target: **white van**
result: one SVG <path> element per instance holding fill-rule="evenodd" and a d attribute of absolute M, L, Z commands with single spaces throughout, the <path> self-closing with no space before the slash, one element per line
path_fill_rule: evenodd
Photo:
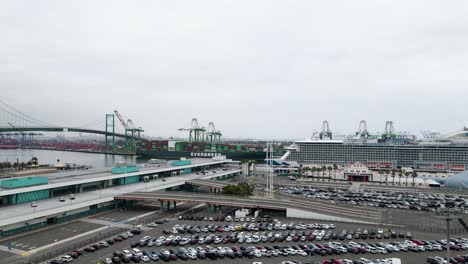
<path fill-rule="evenodd" d="M 230 222 L 232 221 L 232 217 L 228 215 L 227 217 L 226 215 L 225 221 Z"/>

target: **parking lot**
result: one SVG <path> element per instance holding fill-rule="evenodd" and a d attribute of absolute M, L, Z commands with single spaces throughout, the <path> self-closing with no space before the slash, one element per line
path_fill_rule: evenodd
<path fill-rule="evenodd" d="M 289 186 L 278 187 L 279 192 L 283 193 L 311 199 L 333 200 L 340 203 L 358 206 L 375 207 L 385 208 L 404 209 L 420 211 L 435 211 L 436 209 L 448 207 L 457 207 L 463 209 L 468 209 L 466 198 L 461 196 L 436 193 L 401 192 L 397 190 L 393 191 L 378 191 L 352 190 L 341 188 L 329 188 Z"/>
<path fill-rule="evenodd" d="M 148 212 L 148 210 L 143 210 L 134 209 L 130 210 L 120 210 L 108 212 L 94 216 L 90 217 L 91 219 L 95 219 L 112 222 L 117 223 L 115 222 L 120 222 L 133 217 L 144 214 Z"/>
<path fill-rule="evenodd" d="M 100 249 L 93 253 L 86 252 L 79 258 L 74 260 L 74 263 L 94 263 L 107 257 L 111 257 L 115 251 L 121 251 L 125 249 L 132 249 L 131 244 L 135 243 L 134 245 L 144 237 L 149 236 L 151 240 L 156 240 L 162 236 L 181 236 L 208 235 L 226 236 L 231 235 L 234 231 L 219 232 L 218 231 L 198 234 L 179 233 L 175 234 L 164 234 L 164 230 L 173 230 L 174 226 L 178 226 L 189 225 L 193 227 L 202 227 L 210 225 L 223 226 L 231 224 L 225 222 L 180 220 L 174 220 L 144 231 L 140 234 L 105 248 Z M 309 256 L 294 255 L 284 256 L 268 256 L 254 257 L 251 260 L 245 257 L 232 259 L 228 258 L 223 258 L 223 263 L 251 263 L 255 261 L 260 261 L 264 263 L 280 263 L 287 260 L 295 260 L 300 263 L 309 262 L 315 262 L 335 258 L 357 259 L 364 257 L 369 259 L 393 257 L 401 258 L 403 263 L 425 263 L 428 255 L 443 255 L 444 251 L 437 251 L 431 252 L 396 252 L 384 254 L 382 253 L 371 253 L 359 254 L 345 253 L 322 256 Z M 333 241 L 344 245 L 353 242 L 372 244 L 379 246 L 378 242 L 393 243 L 403 243 L 408 238 L 390 238 L 387 239 L 383 238 L 379 239 L 375 238 L 343 240 L 337 239 L 306 241 L 283 241 L 250 243 L 227 242 L 229 243 L 211 244 L 212 247 L 227 247 L 231 248 L 234 246 L 241 247 L 260 246 L 265 247 L 274 246 L 278 247 L 297 246 L 300 244 L 322 244 L 329 243 Z M 353 231 L 355 234 L 360 228 L 362 233 L 364 229 L 377 231 L 384 227 L 355 224 L 334 223 L 336 229 L 326 229 L 332 233 L 341 234 L 345 228 L 348 232 Z M 405 234 L 410 231 L 413 238 L 421 240 L 426 240 L 443 239 L 440 235 L 431 233 L 415 232 L 411 232 L 412 230 L 396 229 L 397 236 L 400 233 Z M 158 246 L 154 245 L 150 247 L 137 245 L 136 247 L 142 250 L 160 252 L 162 248 L 171 249 L 177 252 L 181 246 L 169 245 Z M 321 222 L 295 219 L 277 219 L 286 223 L 291 222 L 309 224 Z M 204 261 L 209 261 L 215 263 L 219 262 L 219 259 L 215 260 L 194 260 L 190 262 L 201 263 Z M 308 230 L 283 230 L 281 232 L 304 232 Z M 185 246 L 185 248 L 203 246 L 205 249 L 206 245 L 188 245 Z M 186 261 L 179 259 L 170 263 L 181 263 Z M 246 233 L 255 233 L 256 231 L 243 231 Z M 313 232 L 314 228 L 309 230 Z"/>

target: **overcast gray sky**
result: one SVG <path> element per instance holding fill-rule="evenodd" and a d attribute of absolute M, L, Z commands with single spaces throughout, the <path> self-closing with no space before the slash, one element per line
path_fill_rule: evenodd
<path fill-rule="evenodd" d="M 393 120 L 397 130 L 418 131 L 426 128 L 446 132 L 458 130 L 468 123 L 468 1 L 375 1 L 278 1 L 274 0 L 256 1 L 202 1 L 114 1 L 26 1 L 0 1 L 0 75 L 1 99 L 26 113 L 53 124 L 78 125 L 105 118 L 105 113 L 117 109 L 146 130 L 146 134 L 154 136 L 180 136 L 176 129 L 187 125 L 192 117 L 197 117 L 203 126 L 212 121 L 228 137 L 285 138 L 306 138 L 321 127 L 322 120 L 329 120 L 333 131 L 348 133 L 356 130 L 361 119 L 367 120 L 370 131 L 383 130 L 386 120 Z"/>

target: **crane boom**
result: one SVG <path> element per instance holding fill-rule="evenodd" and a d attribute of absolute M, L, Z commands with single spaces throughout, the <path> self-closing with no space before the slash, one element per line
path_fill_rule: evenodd
<path fill-rule="evenodd" d="M 124 128 L 128 130 L 129 129 L 130 129 L 128 125 L 120 114 L 117 110 L 114 110 L 114 112 L 117 117 L 121 123 L 124 127 Z"/>

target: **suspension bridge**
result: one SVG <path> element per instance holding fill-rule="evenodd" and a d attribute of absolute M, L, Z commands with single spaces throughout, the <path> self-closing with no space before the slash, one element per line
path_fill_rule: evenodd
<path fill-rule="evenodd" d="M 96 121 L 80 126 L 69 126 L 57 125 L 42 121 L 22 112 L 8 104 L 0 100 L 0 139 L 15 139 L 23 146 L 29 146 L 33 144 L 35 136 L 41 136 L 44 134 L 35 132 L 51 133 L 57 133 L 61 132 L 70 133 L 82 133 L 98 135 L 103 135 L 105 139 L 104 142 L 105 146 L 103 152 L 110 153 L 136 154 L 137 144 L 143 140 L 142 135 L 144 131 L 141 127 L 136 127 L 131 119 L 126 120 L 116 109 L 113 113 L 105 115 L 105 119 Z M 124 141 L 124 148 L 117 148 L 116 139 L 120 139 Z M 122 127 L 117 126 L 116 116 Z M 94 127 L 97 126 L 104 126 L 103 130 Z M 105 124 L 103 125 L 103 120 L 105 120 Z M 123 129 L 123 132 L 118 131 Z"/>

